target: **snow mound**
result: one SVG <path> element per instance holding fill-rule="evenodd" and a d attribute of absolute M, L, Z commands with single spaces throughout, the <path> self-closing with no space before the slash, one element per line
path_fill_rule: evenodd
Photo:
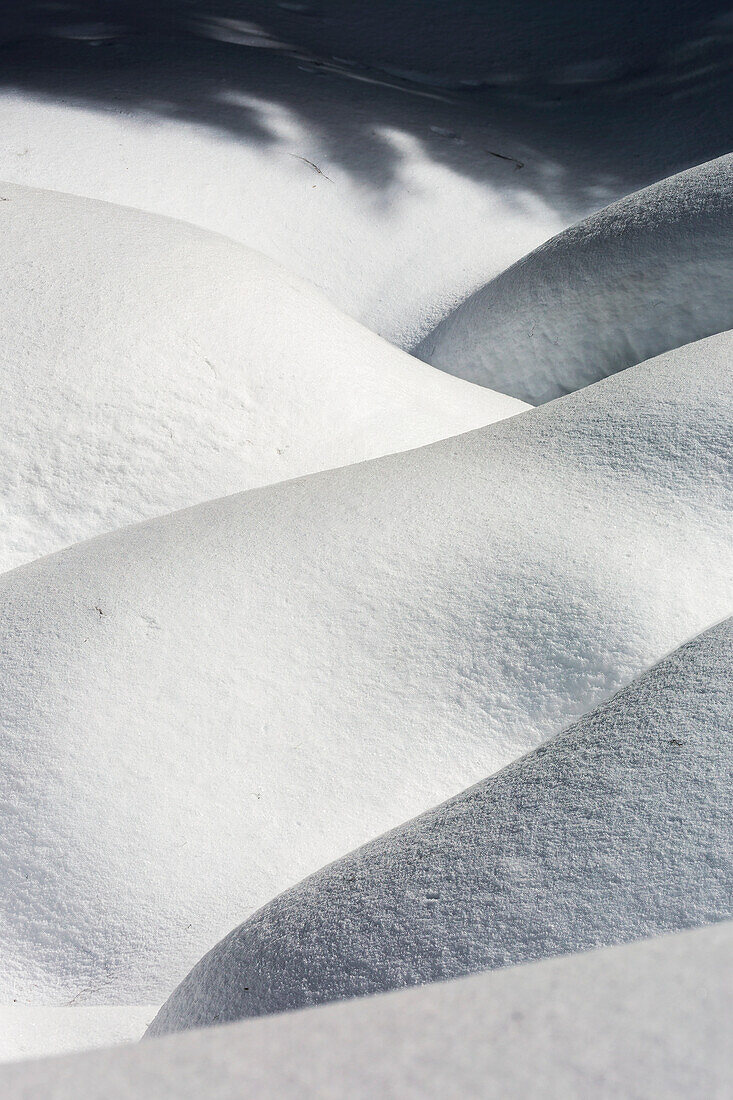
<path fill-rule="evenodd" d="M 0 188 L 2 298 L 0 313 L 0 571 L 107 530 L 242 489 L 427 443 L 521 411 L 525 405 L 456 380 L 445 385 L 442 374 L 399 351 L 333 308 L 319 292 L 242 245 L 185 224 L 102 203 L 4 184 Z"/>
<path fill-rule="evenodd" d="M 733 814 L 726 794 L 733 780 L 733 618 L 678 651 L 550 742 L 481 784 L 328 867 L 270 903 L 205 956 L 163 1006 L 147 1033 L 154 1035 L 424 983 L 666 932 L 733 917 Z"/>
<path fill-rule="evenodd" d="M 729 155 L 680 173 L 625 198 L 563 232 L 522 259 L 462 303 L 417 347 L 415 354 L 446 371 L 539 405 L 667 350 L 733 327 L 733 155 Z"/>
<path fill-rule="evenodd" d="M 0 576 L 0 694 L 4 703 L 0 765 L 1 995 L 57 1003 L 161 1002 L 201 955 L 240 919 L 325 863 L 460 791 L 559 731 L 679 644 L 727 614 L 733 598 L 730 563 L 731 333 L 674 352 L 548 405 L 474 432 L 420 449 L 234 496 L 101 537 Z"/>
<path fill-rule="evenodd" d="M 663 1097 L 724 1096 L 731 1076 L 729 976 L 733 962 L 733 926 L 726 924 L 381 996 L 182 1034 L 113 1050 L 0 1068 L 0 1088 L 7 1100 L 36 1097 L 52 1100 L 137 1100 L 141 1097 L 174 1097 L 178 1100 L 237 1100 L 244 1095 L 284 1100 L 392 1097 L 425 1098 L 500 1096 L 510 1098 Z"/>

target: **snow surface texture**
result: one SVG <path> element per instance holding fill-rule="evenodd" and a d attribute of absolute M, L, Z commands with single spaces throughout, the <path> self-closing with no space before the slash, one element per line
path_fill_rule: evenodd
<path fill-rule="evenodd" d="M 733 964 L 733 928 L 728 922 L 699 930 L 370 998 L 159 1039 L 121 1049 L 0 1068 L 0 1092 L 9 1100 L 141 1100 L 239 1100 L 244 1096 L 282 1100 L 361 1098 L 427 1098 L 500 1096 L 520 1100 L 585 1100 L 591 1097 L 681 1098 L 726 1096 L 732 1072 L 730 1034 L 730 975 Z"/>
<path fill-rule="evenodd" d="M 462 975 L 726 919 L 733 916 L 733 816 L 729 795 L 733 780 L 733 618 L 680 649 L 556 738 L 488 780 L 323 870 L 270 903 L 205 956 L 163 1006 L 149 1030 L 150 1035 L 308 1006 Z"/>
<path fill-rule="evenodd" d="M 294 882 L 359 844 L 451 796 L 560 730 L 686 639 L 721 619 L 733 602 L 730 537 L 730 333 L 674 351 L 549 405 L 429 447 L 231 497 L 111 534 L 10 572 L 0 579 L 0 696 L 3 700 L 0 872 L 5 883 L 0 968 L 2 996 L 49 1003 L 160 1003 L 202 954 L 237 922 Z"/>
<path fill-rule="evenodd" d="M 14 1004 L 0 1006 L 0 1062 L 40 1057 L 134 1041 L 140 1038 L 156 1013 L 157 1006 L 75 1006 L 51 1007 Z"/>
<path fill-rule="evenodd" d="M 725 0 L 622 0 L 588 16 L 581 0 L 529 0 L 516 10 L 495 0 L 267 0 L 2 0 L 0 17 L 0 257 L 0 571 L 73 543 L 76 547 L 0 580 L 0 908 L 0 1055 L 132 1037 L 148 1002 L 160 1003 L 202 954 L 255 908 L 329 861 L 450 796 L 554 734 L 677 645 L 731 612 L 728 477 L 730 386 L 723 336 L 641 368 L 622 383 L 427 450 L 227 500 L 214 498 L 450 436 L 496 419 L 497 398 L 381 344 L 376 333 L 411 352 L 468 298 L 557 232 L 632 192 L 730 152 L 733 22 Z M 722 251 L 729 232 L 728 183 L 700 188 L 710 164 L 656 189 L 674 204 L 645 236 L 630 198 L 591 257 L 582 230 L 549 275 L 556 289 L 594 262 L 620 285 L 636 270 L 639 292 L 622 303 L 631 361 L 728 326 Z M 584 311 L 605 323 L 589 278 L 584 301 L 561 296 L 549 321 L 541 290 L 516 287 L 520 334 L 501 364 L 541 391 L 552 346 L 535 355 L 538 333 L 572 337 L 552 375 L 562 391 L 609 373 L 594 345 L 582 363 L 571 319 Z M 131 531 L 122 526 L 206 501 L 205 505 Z M 542 323 L 526 358 L 528 302 Z"/>
<path fill-rule="evenodd" d="M 538 405 L 675 347 L 733 327 L 733 154 L 662 181 L 624 199 L 568 229 L 515 264 L 463 303 L 416 349 L 416 354 L 445 370 Z"/>
<path fill-rule="evenodd" d="M 247 247 L 188 225 L 99 202 L 0 184 L 0 268 L 2 275 L 0 378 L 0 571 L 105 531 L 235 491 L 424 444 L 521 411 L 526 405 L 443 375 L 401 352 L 335 309 L 319 292 Z"/>

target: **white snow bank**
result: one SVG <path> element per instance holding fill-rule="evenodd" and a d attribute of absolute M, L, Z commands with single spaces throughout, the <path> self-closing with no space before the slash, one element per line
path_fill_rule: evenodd
<path fill-rule="evenodd" d="M 0 577 L 0 695 L 4 703 L 0 766 L 1 996 L 63 1003 L 161 1002 L 206 949 L 255 909 L 316 868 L 463 789 L 561 729 L 681 642 L 726 615 L 733 597 L 730 561 L 731 334 L 678 350 L 550 405 L 429 447 L 239 495 L 110 534 Z"/>
<path fill-rule="evenodd" d="M 4 289 L 0 305 L 0 569 L 5 569 L 110 529 L 242 489 L 427 443 L 521 411 L 525 405 L 445 376 L 399 351 L 336 310 L 319 292 L 244 246 L 185 224 L 98 202 L 0 184 L 0 268 Z"/>
<path fill-rule="evenodd" d="M 681 173 L 627 197 L 565 231 L 524 258 L 467 299 L 418 346 L 414 353 L 446 371 L 538 404 L 557 397 L 669 349 L 733 327 L 733 158 L 731 154 Z"/>
<path fill-rule="evenodd" d="M 4 1062 L 41 1057 L 135 1041 L 141 1037 L 156 1012 L 157 1006 L 74 1006 L 52 1007 L 13 1004 L 0 1006 L 0 1062 Z"/>
<path fill-rule="evenodd" d="M 732 1074 L 730 1034 L 730 974 L 733 963 L 733 926 L 726 924 L 405 991 L 168 1037 L 119 1049 L 0 1068 L 0 1089 L 7 1100 L 161 1100 L 237 1100 L 244 1095 L 283 1100 L 395 1097 L 403 1098 L 488 1097 L 583 1100 L 587 1098 L 723 1096 Z"/>
<path fill-rule="evenodd" d="M 206 955 L 163 1006 L 147 1033 L 154 1035 L 424 983 L 670 931 L 733 917 L 733 814 L 728 796 L 733 776 L 733 618 L 679 650 L 556 738 L 490 779 L 323 870 L 271 902 Z"/>

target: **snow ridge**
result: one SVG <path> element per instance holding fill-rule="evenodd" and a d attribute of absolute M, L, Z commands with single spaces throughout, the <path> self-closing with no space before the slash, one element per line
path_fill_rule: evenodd
<path fill-rule="evenodd" d="M 733 918 L 733 819 L 727 794 L 733 781 L 733 619 L 728 619 L 677 651 L 549 743 L 456 798 L 331 865 L 269 904 L 209 952 L 167 1001 L 148 1030 L 149 1036 L 415 985 Z"/>
<path fill-rule="evenodd" d="M 242 244 L 181 222 L 70 195 L 0 184 L 0 267 L 4 287 L 0 313 L 0 571 L 106 531 L 236 491 L 425 444 L 523 411 L 527 405 L 432 370 L 346 317 L 311 286 Z"/>
<path fill-rule="evenodd" d="M 667 178 L 623 199 L 576 224 L 526 256 L 463 302 L 420 343 L 415 354 L 441 369 L 539 405 L 672 348 L 733 327 L 733 154 Z"/>
<path fill-rule="evenodd" d="M 612 1097 L 722 1095 L 729 1080 L 725 975 L 732 934 L 731 723 L 733 443 L 733 161 L 729 141 L 732 21 L 715 0 L 670 17 L 669 4 L 626 2 L 589 22 L 576 0 L 533 0 L 519 15 L 494 1 L 353 3 L 167 2 L 6 0 L 1 15 L 0 239 L 0 1061 L 135 1040 L 149 1023 L 150 1043 L 0 1071 L 0 1096 L 21 1100 L 364 1096 Z"/>
<path fill-rule="evenodd" d="M 201 955 L 231 927 L 288 886 L 349 850 L 462 790 L 555 734 L 689 637 L 718 621 L 733 605 L 730 562 L 732 333 L 687 346 L 557 401 L 483 429 L 415 450 L 229 497 L 102 536 L 0 576 L 0 677 L 4 730 L 0 775 L 0 872 L 11 887 L 2 899 L 0 989 L 32 1001 L 150 1003 L 161 1002 Z"/>

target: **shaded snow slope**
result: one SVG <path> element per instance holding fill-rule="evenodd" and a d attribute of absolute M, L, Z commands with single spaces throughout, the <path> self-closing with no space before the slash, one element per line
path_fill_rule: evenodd
<path fill-rule="evenodd" d="M 157 1006 L 111 1006 L 107 1005 L 50 1007 L 16 1004 L 0 1006 L 0 1062 L 36 1058 L 136 1041 L 140 1038 L 155 1014 Z"/>
<path fill-rule="evenodd" d="M 733 778 L 733 618 L 679 650 L 556 738 L 485 782 L 328 867 L 270 903 L 205 956 L 163 1006 L 147 1033 L 154 1035 L 428 982 L 670 931 L 733 917 L 733 816 L 728 795 Z"/>
<path fill-rule="evenodd" d="M 172 1036 L 115 1050 L 0 1068 L 0 1089 L 8 1100 L 139 1100 L 142 1096 L 165 1100 L 237 1100 L 244 1095 L 281 1100 L 354 1097 L 434 1098 L 499 1096 L 521 1100 L 583 1100 L 587 1098 L 724 1096 L 731 1074 L 729 974 L 733 963 L 733 928 L 726 924 L 386 995 Z"/>
<path fill-rule="evenodd" d="M 161 1001 L 209 946 L 257 907 L 316 868 L 463 789 L 561 729 L 686 639 L 721 619 L 733 602 L 730 544 L 730 334 L 683 348 L 537 410 L 426 448 L 238 495 L 104 536 L 0 577 L 0 695 L 3 700 L 0 842 L 4 913 L 0 946 L 0 995 L 83 1003 Z"/>
<path fill-rule="evenodd" d="M 451 379 L 402 353 L 336 310 L 319 292 L 245 246 L 185 224 L 102 203 L 0 184 L 0 267 L 4 289 L 0 309 L 0 570 L 116 527 L 247 488 L 428 443 L 523 410 L 524 404 Z"/>
<path fill-rule="evenodd" d="M 350 0 L 320 0 L 317 5 L 301 2 L 264 3 L 260 0 L 160 0 L 153 5 L 142 0 L 67 0 L 62 4 L 50 4 L 45 0 L 5 0 L 0 15 L 0 43 L 32 35 L 95 43 L 102 49 L 117 41 L 121 50 L 142 33 L 193 34 L 281 52 L 311 52 L 324 58 L 335 56 L 365 63 L 376 76 L 392 71 L 412 73 L 430 87 L 508 83 L 517 84 L 544 82 L 556 88 L 566 84 L 601 82 L 621 73 L 655 73 L 674 52 L 691 68 L 700 63 L 699 43 L 727 42 L 725 19 L 715 19 L 727 12 L 725 0 L 647 0 L 643 6 L 629 0 L 595 10 L 591 20 L 578 0 L 526 0 L 519 12 L 496 0 L 452 0 L 451 4 L 421 0 L 374 0 L 368 5 Z"/>
<path fill-rule="evenodd" d="M 557 397 L 669 349 L 733 327 L 733 158 L 732 154 L 688 170 L 627 197 L 572 227 L 525 257 L 462 303 L 418 347 L 414 353 L 446 371 L 538 404 Z"/>

